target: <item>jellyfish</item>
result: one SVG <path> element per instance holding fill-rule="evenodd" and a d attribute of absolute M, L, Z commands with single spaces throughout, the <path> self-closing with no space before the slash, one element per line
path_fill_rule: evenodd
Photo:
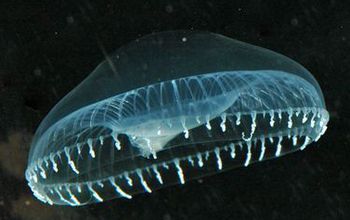
<path fill-rule="evenodd" d="M 303 149 L 320 138 L 325 133 L 329 117 L 322 92 L 316 80 L 304 67 L 290 59 L 273 51 L 245 43 L 215 33 L 195 31 L 170 31 L 151 34 L 136 40 L 120 48 L 110 55 L 94 69 L 92 73 L 58 103 L 43 120 L 36 132 L 32 143 L 25 175 L 29 185 L 35 197 L 48 204 L 77 206 L 100 202 L 121 197 L 129 199 L 139 193 L 149 193 L 160 188 L 177 184 L 183 184 L 189 180 L 222 172 L 237 167 L 244 167 L 253 163 L 275 158 Z"/>

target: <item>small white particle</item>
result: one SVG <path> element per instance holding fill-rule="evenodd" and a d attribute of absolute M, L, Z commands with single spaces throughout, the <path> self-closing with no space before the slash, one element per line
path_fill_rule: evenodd
<path fill-rule="evenodd" d="M 217 146 L 214 151 L 216 156 L 217 160 L 218 169 L 221 170 L 222 168 L 222 161 L 220 155 L 220 150 Z"/>
<path fill-rule="evenodd" d="M 177 159 L 175 159 L 174 162 L 175 166 L 176 166 L 179 179 L 181 184 L 184 184 L 185 182 L 183 171 L 180 165 L 180 161 Z"/>

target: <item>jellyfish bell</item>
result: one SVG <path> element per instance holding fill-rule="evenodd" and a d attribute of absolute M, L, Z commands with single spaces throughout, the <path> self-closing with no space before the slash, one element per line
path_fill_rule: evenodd
<path fill-rule="evenodd" d="M 299 64 L 284 56 L 268 50 L 208 32 L 180 31 L 172 31 L 151 34 L 120 48 L 99 65 L 87 78 L 68 94 L 52 109 L 39 126 L 32 143 L 26 175 L 30 187 L 37 198 L 49 204 L 70 205 L 76 206 L 99 202 L 119 197 L 130 198 L 137 193 L 148 192 L 167 186 L 241 166 L 247 166 L 251 163 L 273 158 L 304 148 L 313 141 L 317 141 L 325 131 L 329 117 L 321 90 L 317 82 L 309 72 Z"/>

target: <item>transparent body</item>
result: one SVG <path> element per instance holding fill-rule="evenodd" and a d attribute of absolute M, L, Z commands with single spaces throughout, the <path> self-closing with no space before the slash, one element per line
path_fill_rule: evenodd
<path fill-rule="evenodd" d="M 329 117 L 319 85 L 309 72 L 300 65 L 286 57 L 266 49 L 244 43 L 216 34 L 201 32 L 174 31 L 153 34 L 137 40 L 119 49 L 105 61 L 100 64 L 88 77 L 57 104 L 39 126 L 32 144 L 26 176 L 29 185 L 37 198 L 50 204 L 73 205 L 82 205 L 107 200 L 118 197 L 132 198 L 135 193 L 148 192 L 162 187 L 222 171 L 239 166 L 247 166 L 251 163 L 277 157 L 304 148 L 310 143 L 318 140 L 325 131 Z"/>

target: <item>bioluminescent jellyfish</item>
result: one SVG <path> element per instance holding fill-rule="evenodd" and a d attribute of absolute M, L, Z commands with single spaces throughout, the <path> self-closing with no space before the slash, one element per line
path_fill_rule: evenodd
<path fill-rule="evenodd" d="M 317 141 L 326 130 L 329 117 L 320 87 L 312 75 L 299 64 L 284 56 L 268 50 L 228 38 L 222 35 L 205 32 L 172 31 L 152 34 L 137 40 L 117 50 L 98 66 L 87 78 L 68 94 L 53 108 L 40 125 L 33 140 L 25 175 L 31 190 L 38 199 L 48 204 L 69 205 L 76 206 L 100 202 L 119 197 L 130 198 L 138 193 L 151 192 L 162 187 L 177 184 L 183 184 L 187 181 L 233 168 L 281 156 L 298 150 L 302 150 L 311 143 Z"/>

